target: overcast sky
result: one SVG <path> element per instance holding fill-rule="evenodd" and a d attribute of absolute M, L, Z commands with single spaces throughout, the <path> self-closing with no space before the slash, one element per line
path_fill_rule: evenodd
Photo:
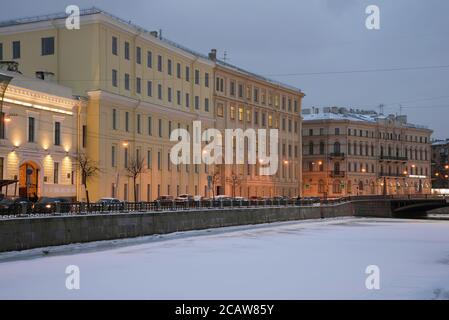
<path fill-rule="evenodd" d="M 429 126 L 434 130 L 434 138 L 449 138 L 449 67 L 440 67 L 432 69 L 339 73 L 331 72 L 425 67 L 449 65 L 449 0 L 235 0 L 106 0 L 43 0 L 35 1 L 15 0 L 2 3 L 0 20 L 64 11 L 67 4 L 75 4 L 83 8 L 95 6 L 150 30 L 163 29 L 163 36 L 206 54 L 212 48 L 217 48 L 220 58 L 226 49 L 229 62 L 258 73 L 301 88 L 307 94 L 303 106 L 342 106 L 378 110 L 377 106 L 382 103 L 386 105 L 384 113 L 400 113 L 399 104 L 403 107 L 402 112 L 408 114 L 410 122 Z M 365 26 L 365 8 L 372 4 L 380 7 L 380 30 L 368 30 Z"/>

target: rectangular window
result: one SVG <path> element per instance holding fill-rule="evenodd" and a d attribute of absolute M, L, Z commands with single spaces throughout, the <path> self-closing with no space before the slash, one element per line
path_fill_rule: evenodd
<path fill-rule="evenodd" d="M 112 118 L 112 124 L 113 130 L 117 130 L 117 110 L 115 109 L 113 109 Z"/>
<path fill-rule="evenodd" d="M 232 81 L 230 83 L 230 94 L 231 96 L 235 96 L 235 83 L 236 82 Z"/>
<path fill-rule="evenodd" d="M 243 98 L 243 86 L 244 85 L 240 84 L 238 86 L 238 94 L 239 98 Z"/>
<path fill-rule="evenodd" d="M 59 122 L 55 122 L 54 127 L 54 143 L 56 146 L 60 146 L 61 140 L 61 123 Z"/>
<path fill-rule="evenodd" d="M 195 104 L 195 109 L 198 110 L 199 110 L 200 106 L 199 105 L 199 96 L 195 96 L 195 100 L 194 98 Z"/>
<path fill-rule="evenodd" d="M 168 102 L 172 102 L 172 88 L 169 87 L 167 91 L 167 94 Z"/>
<path fill-rule="evenodd" d="M 209 85 L 209 73 L 205 73 L 205 87 L 207 87 L 208 89 Z"/>
<path fill-rule="evenodd" d="M 150 135 L 151 137 L 152 133 L 152 118 L 150 115 L 148 118 L 148 135 Z"/>
<path fill-rule="evenodd" d="M 186 66 L 185 73 L 186 81 L 190 81 L 190 70 L 189 66 Z"/>
<path fill-rule="evenodd" d="M 208 112 L 209 112 L 209 98 L 205 98 L 205 111 Z"/>
<path fill-rule="evenodd" d="M 141 93 L 141 79 L 142 78 L 138 77 L 136 79 L 136 93 L 139 94 Z"/>
<path fill-rule="evenodd" d="M 168 59 L 167 64 L 167 69 L 168 75 L 172 75 L 172 60 L 170 59 Z"/>
<path fill-rule="evenodd" d="M 190 97 L 189 93 L 186 93 L 186 108 L 190 108 Z"/>
<path fill-rule="evenodd" d="M 116 147 L 113 145 L 111 149 L 111 165 L 112 167 L 116 167 Z"/>
<path fill-rule="evenodd" d="M 241 105 L 238 109 L 238 119 L 239 121 L 243 121 L 244 111 L 243 107 Z"/>
<path fill-rule="evenodd" d="M 54 168 L 53 176 L 53 180 L 54 184 L 58 184 L 59 182 L 59 164 L 58 162 L 54 162 L 54 165 L 53 170 Z"/>
<path fill-rule="evenodd" d="M 117 56 L 118 54 L 118 41 L 117 37 L 113 36 L 112 39 L 112 54 Z"/>
<path fill-rule="evenodd" d="M 20 41 L 13 41 L 12 46 L 13 53 L 12 56 L 13 59 L 20 59 L 21 55 L 21 48 Z"/>
<path fill-rule="evenodd" d="M 259 120 L 258 111 L 254 111 L 254 124 L 257 125 L 258 125 Z"/>
<path fill-rule="evenodd" d="M 128 168 L 128 148 L 125 148 L 124 151 L 124 167 L 127 168 Z"/>
<path fill-rule="evenodd" d="M 181 91 L 179 90 L 177 90 L 177 104 L 180 105 L 182 104 L 181 97 Z"/>
<path fill-rule="evenodd" d="M 161 153 L 159 150 L 157 159 L 158 165 L 158 170 L 161 171 L 162 169 L 161 165 L 162 165 Z"/>
<path fill-rule="evenodd" d="M 151 150 L 148 150 L 147 153 L 147 169 L 151 169 L 152 167 L 152 154 Z"/>
<path fill-rule="evenodd" d="M 118 86 L 117 71 L 118 70 L 113 69 L 112 72 L 112 85 L 113 87 L 117 87 Z"/>
<path fill-rule="evenodd" d="M 31 143 L 35 142 L 35 118 L 33 117 L 29 117 L 28 120 L 28 142 L 32 142 Z"/>
<path fill-rule="evenodd" d="M 125 112 L 125 131 L 128 132 L 129 132 L 129 112 Z"/>
<path fill-rule="evenodd" d="M 162 85 L 160 84 L 158 84 L 158 99 L 161 100 L 162 100 Z"/>
<path fill-rule="evenodd" d="M 162 56 L 160 55 L 159 54 L 157 59 L 159 60 L 157 60 L 158 62 L 157 68 L 159 72 L 162 72 Z"/>
<path fill-rule="evenodd" d="M 47 37 L 41 39 L 41 52 L 42 56 L 49 55 L 54 55 L 55 45 L 54 41 L 56 39 L 53 37 Z"/>
<path fill-rule="evenodd" d="M 152 97 L 152 81 L 147 81 L 147 95 L 150 97 Z"/>
<path fill-rule="evenodd" d="M 85 148 L 86 148 L 87 144 L 87 127 L 88 126 L 84 125 L 82 127 L 82 147 Z"/>
<path fill-rule="evenodd" d="M 125 90 L 128 90 L 129 92 L 130 88 L 130 75 L 126 73 L 125 74 L 125 82 L 124 87 L 125 85 Z"/>
<path fill-rule="evenodd" d="M 141 134 L 141 115 L 139 114 L 138 113 L 136 121 L 137 123 L 137 133 L 140 134 Z"/>
<path fill-rule="evenodd" d="M 199 70 L 195 70 L 195 84 L 198 85 L 200 84 L 200 72 Z"/>
<path fill-rule="evenodd" d="M 179 63 L 177 63 L 176 71 L 177 75 L 177 78 L 180 79 L 181 79 L 181 64 Z"/>
<path fill-rule="evenodd" d="M 162 123 L 162 119 L 159 119 L 158 122 L 158 133 L 159 137 L 162 137 L 163 128 L 162 125 L 163 127 Z"/>
<path fill-rule="evenodd" d="M 124 47 L 124 57 L 126 60 L 130 60 L 130 46 L 129 42 L 125 42 Z"/>
<path fill-rule="evenodd" d="M 222 103 L 218 103 L 217 106 L 217 116 L 222 117 L 224 116 L 224 108 Z"/>
<path fill-rule="evenodd" d="M 1 112 L 0 115 L 0 139 L 5 139 L 5 113 Z"/>
<path fill-rule="evenodd" d="M 141 47 L 136 47 L 136 62 L 137 64 L 141 64 Z"/>
<path fill-rule="evenodd" d="M 152 53 L 153 52 L 149 51 L 147 53 L 147 66 L 148 68 L 152 68 Z"/>
<path fill-rule="evenodd" d="M 230 109 L 230 119 L 233 120 L 235 119 L 236 108 L 234 104 L 231 104 Z"/>

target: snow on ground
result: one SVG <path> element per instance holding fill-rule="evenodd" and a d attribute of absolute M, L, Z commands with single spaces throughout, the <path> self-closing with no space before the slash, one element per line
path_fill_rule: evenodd
<path fill-rule="evenodd" d="M 18 253 L 0 254 L 0 299 L 233 299 L 418 299 L 449 298 L 449 221 L 425 221 L 351 218 L 320 221 L 310 221 L 206 230 L 120 241 L 110 241 L 91 244 L 64 246 L 50 249 L 50 254 L 42 256 L 42 249 Z M 65 286 L 66 278 L 65 270 L 68 265 L 77 265 L 80 269 L 80 290 L 67 290 Z M 377 265 L 380 269 L 380 290 L 367 290 L 365 284 L 366 277 L 365 270 L 368 265 Z"/>

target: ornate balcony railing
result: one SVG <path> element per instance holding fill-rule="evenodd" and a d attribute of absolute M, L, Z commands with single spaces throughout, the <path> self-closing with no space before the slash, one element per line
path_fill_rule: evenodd
<path fill-rule="evenodd" d="M 333 178 L 344 178 L 346 176 L 346 172 L 344 171 L 330 171 L 330 176 Z"/>
<path fill-rule="evenodd" d="M 380 158 L 380 160 L 393 161 L 408 161 L 408 157 L 400 156 L 393 156 L 381 155 Z"/>
<path fill-rule="evenodd" d="M 334 152 L 329 154 L 329 158 L 338 158 L 342 159 L 345 158 L 345 153 L 339 152 Z"/>

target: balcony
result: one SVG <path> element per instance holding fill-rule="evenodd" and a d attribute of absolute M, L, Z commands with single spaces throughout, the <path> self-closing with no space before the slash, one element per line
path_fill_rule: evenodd
<path fill-rule="evenodd" d="M 329 154 L 329 158 L 334 159 L 344 159 L 345 157 L 345 153 L 338 152 L 334 152 Z"/>
<path fill-rule="evenodd" d="M 346 174 L 346 172 L 344 171 L 330 171 L 330 177 L 333 178 L 345 178 Z"/>
<path fill-rule="evenodd" d="M 380 157 L 380 161 L 391 161 L 400 162 L 404 162 L 408 161 L 408 157 L 397 156 L 393 156 L 381 155 Z"/>

